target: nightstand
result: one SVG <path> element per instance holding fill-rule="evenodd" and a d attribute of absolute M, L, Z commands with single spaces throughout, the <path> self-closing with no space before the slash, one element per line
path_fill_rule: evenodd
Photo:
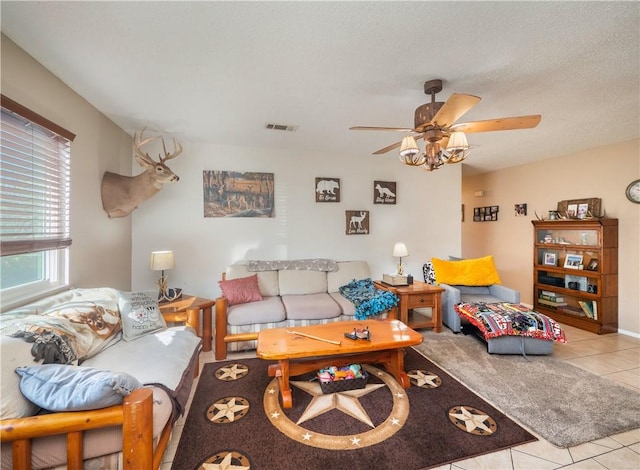
<path fill-rule="evenodd" d="M 399 320 L 408 326 L 413 329 L 424 328 L 431 328 L 436 332 L 442 331 L 442 309 L 441 296 L 444 289 L 440 287 L 417 281 L 410 285 L 404 286 L 392 286 L 380 281 L 373 282 L 377 288 L 386 290 L 394 293 L 399 297 L 400 301 L 398 306 L 399 316 Z M 419 309 L 425 308 L 431 307 L 431 317 L 420 313 Z"/>
<path fill-rule="evenodd" d="M 195 329 L 196 333 L 203 339 L 203 352 L 211 351 L 212 347 L 212 307 L 216 304 L 214 300 L 183 294 L 181 298 L 176 300 L 159 304 L 160 311 L 166 322 L 172 322 L 185 323 Z M 202 331 L 200 328 L 200 317 L 202 311 Z"/>

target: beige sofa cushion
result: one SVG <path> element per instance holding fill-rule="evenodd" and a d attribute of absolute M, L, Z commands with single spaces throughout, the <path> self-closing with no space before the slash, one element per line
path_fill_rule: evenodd
<path fill-rule="evenodd" d="M 278 280 L 278 271 L 272 271 L 250 272 L 245 264 L 233 264 L 235 265 L 228 266 L 226 270 L 225 277 L 228 280 L 247 277 L 256 274 L 258 278 L 258 285 L 260 292 L 263 297 L 270 297 L 280 295 Z"/>
<path fill-rule="evenodd" d="M 338 292 L 330 292 L 329 294 L 332 298 L 339 306 L 341 310 L 343 315 L 350 316 L 355 316 L 355 304 L 343 296 Z"/>
<path fill-rule="evenodd" d="M 371 276 L 369 265 L 366 261 L 348 261 L 344 262 L 338 262 L 339 269 L 336 271 L 327 273 L 328 292 L 339 292 L 340 287 L 347 284 L 354 279 L 358 280 L 363 279 L 370 278 Z"/>
<path fill-rule="evenodd" d="M 340 306 L 332 299 L 330 295 L 326 293 L 298 295 L 283 295 L 282 300 L 287 312 L 287 320 L 317 320 L 333 318 L 340 316 L 341 312 Z"/>
<path fill-rule="evenodd" d="M 263 298 L 265 300 L 241 304 L 228 306 L 227 319 L 228 324 L 237 326 L 251 324 L 276 323 L 286 319 L 285 309 L 280 297 L 275 296 Z"/>
<path fill-rule="evenodd" d="M 279 280 L 279 285 L 280 295 L 297 295 L 327 293 L 327 273 L 323 271 L 301 270 L 281 270 L 278 272 Z"/>

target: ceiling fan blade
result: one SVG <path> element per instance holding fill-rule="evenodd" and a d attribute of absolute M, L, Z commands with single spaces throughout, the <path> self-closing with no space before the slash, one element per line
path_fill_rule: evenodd
<path fill-rule="evenodd" d="M 527 115 L 529 116 L 524 116 L 504 118 L 480 121 L 461 123 L 451 126 L 451 129 L 457 131 L 462 131 L 466 133 L 482 132 L 508 130 L 525 129 L 536 127 L 539 123 L 541 119 L 541 115 Z"/>
<path fill-rule="evenodd" d="M 473 95 L 461 94 L 455 94 L 454 92 L 435 115 L 431 121 L 431 123 L 440 127 L 448 127 L 455 123 L 459 118 L 467 112 L 481 100 L 481 98 Z"/>
<path fill-rule="evenodd" d="M 407 128 L 383 127 L 358 126 L 354 126 L 349 128 L 351 130 L 359 130 L 382 131 L 386 131 L 407 132 L 411 132 L 415 129 Z"/>
<path fill-rule="evenodd" d="M 386 147 L 373 152 L 373 155 L 378 155 L 386 153 L 394 149 L 401 147 L 402 141 L 401 141 L 390 145 Z M 415 136 L 415 141 L 419 140 L 424 137 L 422 136 L 424 135 L 418 135 L 420 136 Z"/>

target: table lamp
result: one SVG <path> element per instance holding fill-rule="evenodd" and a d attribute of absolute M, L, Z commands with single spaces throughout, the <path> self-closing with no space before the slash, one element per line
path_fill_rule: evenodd
<path fill-rule="evenodd" d="M 157 283 L 159 287 L 159 299 L 162 299 L 166 297 L 168 292 L 167 279 L 168 279 L 165 275 L 165 270 L 173 269 L 175 266 L 174 256 L 172 251 L 157 251 L 151 253 L 150 264 L 150 269 L 156 271 L 161 271 L 161 275 Z"/>
<path fill-rule="evenodd" d="M 408 251 L 406 246 L 403 242 L 399 242 L 394 245 L 393 256 L 399 258 L 399 262 L 397 268 L 397 275 L 402 276 L 404 273 L 404 267 L 402 263 L 402 257 L 408 256 Z"/>

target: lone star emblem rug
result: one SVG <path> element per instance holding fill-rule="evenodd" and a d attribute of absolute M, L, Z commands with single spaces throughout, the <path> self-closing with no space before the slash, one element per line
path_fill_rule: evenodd
<path fill-rule="evenodd" d="M 282 409 L 278 380 L 267 375 L 268 360 L 252 359 L 207 363 L 202 371 L 172 466 L 176 470 L 303 469 L 307 470 L 399 468 L 418 470 L 437 466 L 533 441 L 535 437 L 451 377 L 413 349 L 406 349 L 405 369 L 412 385 L 406 390 L 379 365 L 363 365 L 369 378 L 364 388 L 324 394 L 313 374 L 291 378 L 293 408 Z"/>

